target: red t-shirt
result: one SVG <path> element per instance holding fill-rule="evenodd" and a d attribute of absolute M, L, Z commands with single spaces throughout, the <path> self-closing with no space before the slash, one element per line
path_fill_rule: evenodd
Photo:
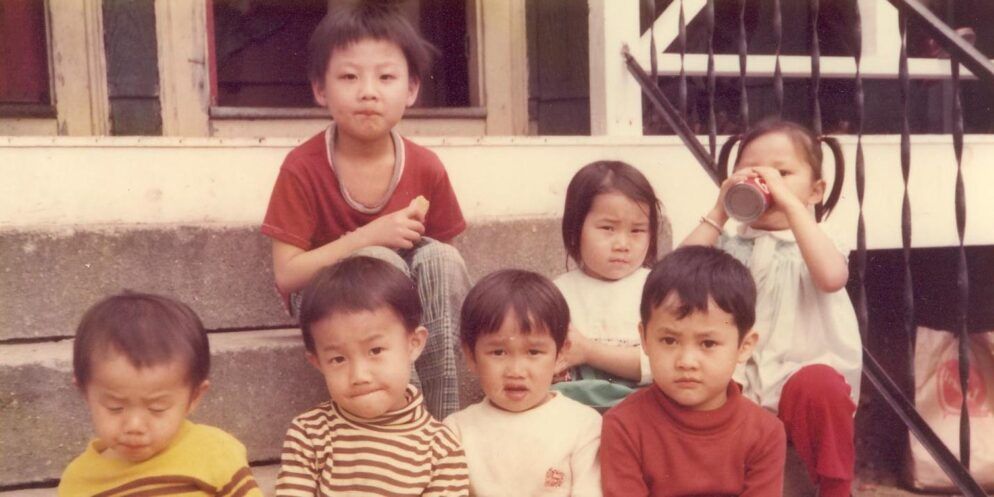
<path fill-rule="evenodd" d="M 730 382 L 727 402 L 720 408 L 709 411 L 691 411 L 673 402 L 654 384 L 635 392 L 606 413 L 603 419 L 599 456 L 601 464 L 604 496 L 735 496 L 768 497 L 782 495 L 783 477 L 786 448 L 786 435 L 782 424 L 777 417 L 742 396 L 737 385 Z"/>
<path fill-rule="evenodd" d="M 403 171 L 393 192 L 383 207 L 376 213 L 363 213 L 353 208 L 342 195 L 337 177 L 329 161 L 326 133 L 322 132 L 309 139 L 288 153 L 277 178 L 261 230 L 267 236 L 306 250 L 310 250 L 325 245 L 381 216 L 406 208 L 414 198 L 422 194 L 430 203 L 425 225 L 424 235 L 442 241 L 449 241 L 465 229 L 465 221 L 443 165 L 433 152 L 406 139 L 402 139 L 404 148 Z"/>

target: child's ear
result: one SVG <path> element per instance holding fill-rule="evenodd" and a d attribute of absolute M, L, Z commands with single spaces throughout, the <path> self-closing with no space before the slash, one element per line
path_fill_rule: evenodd
<path fill-rule="evenodd" d="M 420 356 L 426 344 L 428 332 L 424 326 L 418 326 L 417 328 L 408 334 L 408 337 L 410 349 L 410 361 L 413 362 Z"/>
<path fill-rule="evenodd" d="M 745 363 L 750 357 L 755 346 L 758 341 L 758 334 L 753 330 L 749 330 L 746 334 L 740 341 L 738 352 L 737 363 Z"/>
<path fill-rule="evenodd" d="M 193 411 L 209 388 L 210 384 L 209 380 L 204 380 L 203 382 L 192 389 L 190 396 L 190 400 L 189 405 L 187 409 L 187 414 Z"/>
<path fill-rule="evenodd" d="M 316 103 L 322 107 L 327 107 L 327 101 L 325 97 L 325 93 L 324 82 L 311 81 L 311 87 L 314 98 Z"/>
<path fill-rule="evenodd" d="M 416 101 L 418 97 L 420 88 L 420 80 L 415 79 L 409 77 L 409 92 L 407 102 L 407 107 L 412 106 Z"/>
<path fill-rule="evenodd" d="M 321 370 L 320 366 L 319 359 L 316 354 L 308 351 L 309 352 L 305 352 L 305 355 L 307 362 L 319 371 Z"/>
<path fill-rule="evenodd" d="M 824 179 L 820 179 L 815 181 L 812 188 L 812 191 L 808 199 L 807 205 L 815 205 L 819 204 L 823 200 L 826 187 L 826 183 Z"/>
<path fill-rule="evenodd" d="M 478 375 L 477 365 L 475 359 L 474 351 L 468 347 L 468 345 L 464 343 L 461 344 L 462 353 L 468 369 L 473 373 Z"/>
<path fill-rule="evenodd" d="M 643 322 L 639 321 L 638 328 L 639 335 L 640 339 L 640 344 L 643 351 L 646 350 L 645 327 Z"/>

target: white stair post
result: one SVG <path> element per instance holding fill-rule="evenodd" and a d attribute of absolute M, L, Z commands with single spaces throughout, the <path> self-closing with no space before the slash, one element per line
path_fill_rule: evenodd
<path fill-rule="evenodd" d="M 642 136 L 642 119 L 641 90 L 637 82 L 628 72 L 622 56 L 622 47 L 627 44 L 634 49 L 639 46 L 639 0 L 588 0 L 589 12 L 589 43 L 591 135 Z"/>

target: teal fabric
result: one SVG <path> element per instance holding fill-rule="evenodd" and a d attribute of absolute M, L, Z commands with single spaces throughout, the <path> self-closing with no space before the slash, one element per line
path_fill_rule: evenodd
<path fill-rule="evenodd" d="M 573 377 L 578 379 L 553 384 L 551 388 L 576 401 L 601 410 L 614 406 L 638 388 L 637 382 L 616 377 L 605 372 L 585 365 L 573 370 Z"/>

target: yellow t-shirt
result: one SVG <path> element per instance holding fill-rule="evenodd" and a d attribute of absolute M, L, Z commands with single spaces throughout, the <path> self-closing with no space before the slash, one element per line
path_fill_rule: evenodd
<path fill-rule="evenodd" d="M 95 441 L 91 442 L 84 453 L 71 462 L 64 472 L 58 490 L 59 497 L 89 497 L 97 495 L 104 497 L 144 494 L 179 496 L 236 496 L 263 497 L 248 466 L 246 449 L 237 439 L 220 429 L 185 421 L 179 432 L 168 448 L 150 459 L 137 463 L 104 457 L 98 452 Z"/>

